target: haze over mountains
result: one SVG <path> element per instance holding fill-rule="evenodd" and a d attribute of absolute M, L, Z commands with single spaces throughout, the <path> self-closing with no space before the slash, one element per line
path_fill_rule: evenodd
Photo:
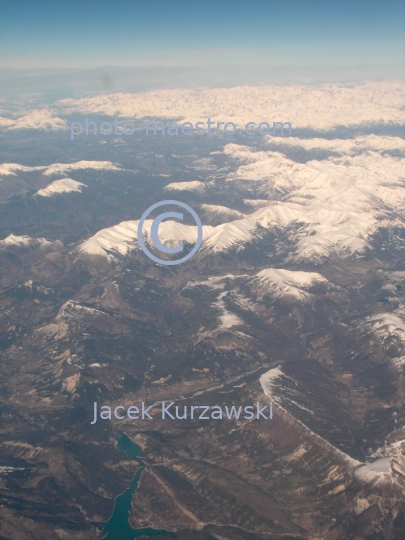
<path fill-rule="evenodd" d="M 62 100 L 46 111 L 26 111 L 18 118 L 3 111 L 0 189 L 3 210 L 0 217 L 1 397 L 3 427 L 0 432 L 0 484 L 2 521 L 0 536 L 13 539 L 23 527 L 25 538 L 103 538 L 103 524 L 111 515 L 116 497 L 125 490 L 139 465 L 117 449 L 114 436 L 122 431 L 141 446 L 145 467 L 128 516 L 133 528 L 151 527 L 175 532 L 174 538 L 282 539 L 401 539 L 405 528 L 405 303 L 405 163 L 403 83 L 389 82 L 344 86 L 243 87 L 211 90 L 174 90 Z M 294 137 L 234 137 L 92 136 L 70 140 L 69 121 L 88 118 L 166 119 L 232 121 L 241 126 L 248 121 L 291 121 Z M 137 237 L 138 221 L 150 204 L 175 198 L 193 207 L 203 222 L 203 242 L 197 254 L 185 264 L 169 267 L 155 264 L 141 251 Z M 189 406 L 267 403 L 274 402 L 274 419 L 269 421 L 104 421 L 91 426 L 93 401 L 113 406 L 170 401 Z M 167 219 L 159 227 L 159 239 L 170 247 L 183 242 L 186 250 L 196 242 L 196 223 L 187 218 L 183 222 Z M 150 250 L 151 216 L 145 223 L 144 238 Z"/>

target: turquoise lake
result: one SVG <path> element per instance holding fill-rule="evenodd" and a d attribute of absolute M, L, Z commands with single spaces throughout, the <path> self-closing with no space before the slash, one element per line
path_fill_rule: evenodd
<path fill-rule="evenodd" d="M 123 434 L 117 438 L 118 444 L 118 449 L 124 452 L 130 457 L 137 460 L 141 466 L 132 480 L 128 489 L 116 498 L 115 504 L 112 516 L 104 525 L 104 531 L 108 533 L 103 540 L 132 540 L 142 536 L 172 535 L 167 530 L 157 530 L 149 528 L 139 529 L 134 530 L 129 523 L 128 519 L 131 506 L 132 497 L 137 488 L 143 471 L 145 466 L 142 460 L 138 457 L 142 449 L 130 440 L 131 439 Z"/>

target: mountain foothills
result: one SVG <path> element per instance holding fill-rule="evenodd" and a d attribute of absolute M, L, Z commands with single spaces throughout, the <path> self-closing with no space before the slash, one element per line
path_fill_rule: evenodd
<path fill-rule="evenodd" d="M 0 539 L 102 539 L 117 496 L 127 489 L 141 464 L 118 449 L 116 439 L 123 432 L 141 447 L 144 466 L 128 517 L 133 529 L 149 528 L 169 531 L 177 539 L 401 540 L 405 529 L 405 173 L 404 115 L 401 83 L 371 83 L 357 87 L 279 87 L 197 91 L 175 90 L 133 95 L 112 95 L 59 102 L 48 115 L 59 113 L 54 130 L 45 131 L 36 111 L 24 111 L 20 118 L 3 118 L 0 182 L 2 209 L 0 217 L 0 407 Z M 140 119 L 152 114 L 156 118 L 203 119 L 209 109 L 216 118 L 264 120 L 275 114 L 313 132 L 291 137 L 145 137 L 93 137 L 70 143 L 67 125 L 70 113 L 118 114 Z M 203 242 L 197 254 L 183 265 L 165 266 L 154 263 L 142 252 L 137 237 L 139 218 L 150 205 L 171 198 L 191 205 L 203 222 Z M 243 406 L 273 403 L 273 419 L 173 420 L 153 414 L 153 420 L 112 418 L 92 424 L 94 402 L 112 407 L 148 404 L 156 413 L 164 400 L 182 406 Z M 194 221 L 164 220 L 159 229 L 160 240 L 169 247 L 183 243 L 187 252 L 198 238 Z M 145 242 L 153 253 L 150 235 L 153 214 L 145 223 Z M 317 101 L 320 120 L 313 124 Z"/>

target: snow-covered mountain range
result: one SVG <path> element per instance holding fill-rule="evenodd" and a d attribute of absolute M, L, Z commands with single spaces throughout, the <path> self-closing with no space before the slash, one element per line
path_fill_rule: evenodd
<path fill-rule="evenodd" d="M 112 94 L 79 99 L 63 99 L 56 104 L 60 112 L 79 112 L 84 115 L 99 114 L 139 119 L 149 117 L 155 118 L 180 119 L 194 123 L 210 117 L 214 121 L 231 121 L 243 127 L 247 122 L 278 121 L 288 121 L 295 127 L 324 130 L 339 126 L 349 126 L 373 123 L 405 123 L 405 112 L 403 108 L 405 89 L 404 82 L 370 82 L 362 85 L 345 85 L 329 84 L 315 87 L 307 86 L 270 86 L 225 88 L 198 90 L 180 89 L 152 91 L 133 94 Z"/>
<path fill-rule="evenodd" d="M 116 497 L 127 488 L 139 463 L 123 457 L 112 434 L 122 431 L 142 448 L 142 479 L 131 500 L 130 523 L 136 528 L 154 526 L 188 539 L 191 531 L 220 538 L 381 538 L 401 538 L 404 523 L 405 449 L 405 165 L 403 83 L 390 82 L 340 86 L 249 87 L 211 90 L 170 90 L 66 100 L 30 116 L 29 111 L 0 120 L 0 137 L 6 146 L 0 166 L 0 343 L 2 414 L 0 479 L 1 535 L 15 538 L 21 531 L 40 531 L 32 539 L 59 537 L 100 538 L 100 527 L 112 514 Z M 78 138 L 72 143 L 61 122 L 70 113 L 137 118 L 215 119 L 234 122 L 286 119 L 304 129 L 290 137 L 162 137 Z M 203 224 L 203 243 L 192 259 L 175 267 L 151 262 L 137 242 L 139 219 L 153 203 L 176 199 L 195 209 Z M 273 404 L 273 418 L 173 421 L 110 418 L 91 424 L 94 402 L 111 406 L 146 403 L 155 407 L 165 400 L 182 407 Z M 197 228 L 189 215 L 182 221 L 169 219 L 159 224 L 159 240 L 168 246 L 184 245 L 185 254 L 197 240 Z M 174 209 L 161 207 L 144 222 L 143 239 L 152 252 L 151 223 L 156 213 Z"/>
<path fill-rule="evenodd" d="M 239 249 L 260 236 L 262 230 L 281 230 L 291 226 L 291 240 L 295 248 L 295 259 L 311 259 L 315 257 L 326 257 L 333 252 L 345 256 L 353 254 L 361 255 L 369 248 L 372 237 L 382 227 L 405 227 L 405 158 L 386 155 L 367 150 L 357 154 L 298 163 L 278 152 L 258 150 L 235 144 L 227 144 L 222 151 L 234 162 L 233 170 L 226 175 L 226 184 L 210 182 L 210 192 L 221 198 L 225 189 L 232 189 L 242 199 L 248 193 L 257 195 L 260 206 L 252 212 L 243 214 L 236 209 L 204 204 L 200 207 L 203 214 L 221 215 L 223 223 L 213 226 L 205 225 L 202 251 L 222 252 L 234 248 Z M 137 220 L 117 225 L 87 240 L 80 249 L 85 252 L 97 253 L 96 245 L 103 239 L 102 250 L 123 252 L 123 246 L 136 245 Z M 179 224 L 172 226 L 169 234 L 169 221 L 161 225 L 162 238 L 178 241 L 191 240 L 193 228 Z M 201 181 L 168 183 L 166 189 L 179 191 L 188 190 L 201 192 L 204 185 Z M 374 146 L 385 147 L 387 142 L 386 138 L 373 136 Z M 107 237 L 114 239 L 109 245 Z"/>
<path fill-rule="evenodd" d="M 359 85 L 326 84 L 318 86 L 293 85 L 289 86 L 244 86 L 229 88 L 201 89 L 172 89 L 133 93 L 104 94 L 92 97 L 63 99 L 46 108 L 29 110 L 22 116 L 0 117 L 0 130 L 36 129 L 54 131 L 69 130 L 69 122 L 63 117 L 75 112 L 86 116 L 97 115 L 141 120 L 146 118 L 189 121 L 194 124 L 199 121 L 206 122 L 209 117 L 214 122 L 233 122 L 238 126 L 244 126 L 249 122 L 290 122 L 293 128 L 307 128 L 320 131 L 333 129 L 342 126 L 354 126 L 380 124 L 405 124 L 404 102 L 405 86 L 402 81 L 370 82 Z"/>

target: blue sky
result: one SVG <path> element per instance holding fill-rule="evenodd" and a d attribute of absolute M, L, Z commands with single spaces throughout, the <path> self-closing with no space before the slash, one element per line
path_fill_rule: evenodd
<path fill-rule="evenodd" d="M 270 70 L 285 75 L 297 73 L 298 78 L 328 76 L 334 70 L 344 78 L 356 75 L 356 67 L 365 77 L 369 72 L 370 78 L 404 77 L 405 21 L 405 3 L 401 0 L 248 0 L 108 0 L 73 0 L 69 1 L 41 0 L 0 0 L 0 44 L 1 66 L 9 68 L 80 68 L 93 69 L 105 66 L 119 66 L 129 68 L 148 68 L 157 67 L 229 71 L 230 81 L 237 71 L 246 69 L 257 82 L 270 77 Z"/>

